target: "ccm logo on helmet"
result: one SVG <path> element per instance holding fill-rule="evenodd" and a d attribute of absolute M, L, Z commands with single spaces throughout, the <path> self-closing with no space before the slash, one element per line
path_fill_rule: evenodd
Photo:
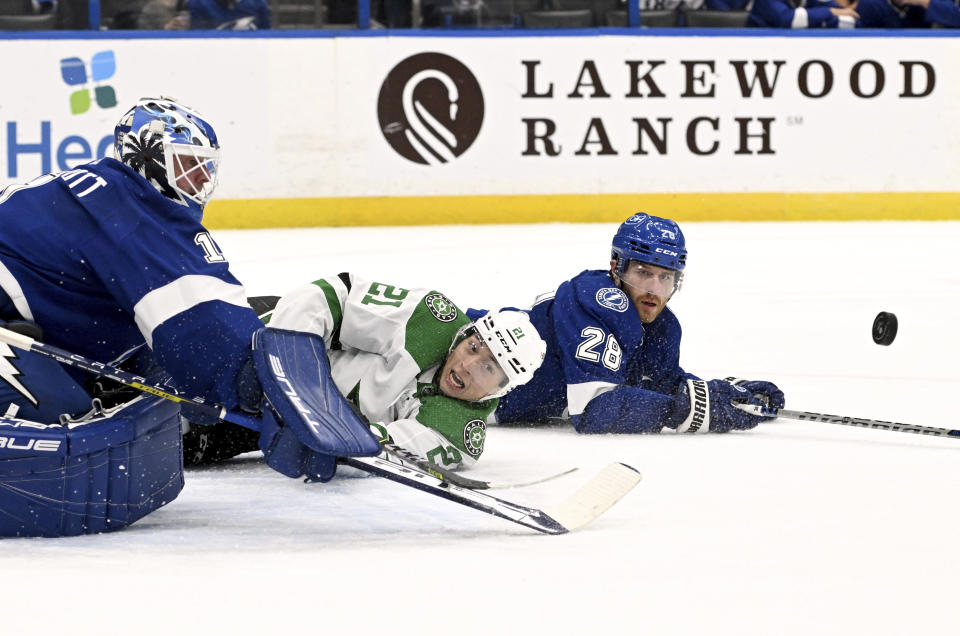
<path fill-rule="evenodd" d="M 660 253 L 662 253 L 669 256 L 678 256 L 678 253 L 673 251 L 672 251 L 659 247 L 655 249 L 655 252 Z"/>
<path fill-rule="evenodd" d="M 0 449 L 19 450 L 32 450 L 44 452 L 58 452 L 62 440 L 28 439 L 25 444 L 17 444 L 17 438 L 0 436 Z"/>

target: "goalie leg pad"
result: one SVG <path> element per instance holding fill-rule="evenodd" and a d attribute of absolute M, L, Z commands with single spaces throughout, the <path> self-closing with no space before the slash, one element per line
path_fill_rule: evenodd
<path fill-rule="evenodd" d="M 313 451 L 332 457 L 375 456 L 381 451 L 379 443 L 370 432 L 368 425 L 341 394 L 333 381 L 323 339 L 314 334 L 270 328 L 263 328 L 255 332 L 253 339 L 253 355 L 258 377 L 267 400 L 279 416 L 281 426 L 292 430 L 301 443 Z"/>
<path fill-rule="evenodd" d="M 176 498 L 184 486 L 178 405 L 158 397 L 138 398 L 109 415 L 66 426 L 49 425 L 13 418 L 0 418 L 0 537 L 60 537 L 116 530 L 127 526 Z"/>

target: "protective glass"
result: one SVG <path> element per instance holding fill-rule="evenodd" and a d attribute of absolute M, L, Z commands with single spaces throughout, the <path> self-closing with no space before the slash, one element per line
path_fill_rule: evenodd
<path fill-rule="evenodd" d="M 680 289 L 683 277 L 683 272 L 671 270 L 632 260 L 628 263 L 620 277 L 622 282 L 633 289 L 652 294 L 662 298 L 669 298 Z"/>

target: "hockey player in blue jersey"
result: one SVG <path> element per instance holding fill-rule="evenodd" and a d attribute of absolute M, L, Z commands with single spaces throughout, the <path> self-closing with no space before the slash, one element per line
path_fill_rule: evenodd
<path fill-rule="evenodd" d="M 259 387 L 243 382 L 242 370 L 249 360 L 250 336 L 262 324 L 247 304 L 243 286 L 230 273 L 227 261 L 200 220 L 217 183 L 220 148 L 214 130 L 197 112 L 170 99 L 144 99 L 123 116 L 115 132 L 115 158 L 105 158 L 65 172 L 42 176 L 26 184 L 9 186 L 0 195 L 0 320 L 32 322 L 42 330 L 44 341 L 96 360 L 114 361 L 145 342 L 181 391 L 207 397 L 230 408 L 258 409 Z M 19 405 L 15 415 L 39 421 L 56 421 L 58 414 L 79 411 L 75 402 L 38 401 L 24 395 L 24 399 L 7 401 Z M 80 408 L 87 408 L 90 397 L 82 395 Z"/>
<path fill-rule="evenodd" d="M 529 311 L 531 322 L 547 343 L 546 359 L 531 381 L 502 398 L 494 416 L 498 423 L 538 423 L 567 414 L 576 430 L 582 433 L 655 433 L 665 428 L 688 433 L 722 432 L 752 428 L 765 419 L 736 408 L 733 402 L 766 403 L 779 408 L 784 405 L 784 395 L 773 383 L 764 381 L 720 380 L 704 381 L 682 369 L 679 364 L 681 329 L 678 319 L 666 305 L 681 286 L 687 255 L 684 236 L 675 221 L 640 213 L 630 217 L 619 227 L 612 241 L 612 255 L 609 270 L 588 270 L 561 284 L 554 293 L 541 295 Z M 471 317 L 480 313 L 471 309 Z"/>
<path fill-rule="evenodd" d="M 377 454 L 379 447 L 364 422 L 351 413 L 330 423 L 339 433 L 327 438 L 297 413 L 261 361 L 277 345 L 295 352 L 310 339 L 266 332 L 211 234 L 200 224 L 204 208 L 217 184 L 220 150 L 213 128 L 198 112 L 169 98 L 143 98 L 122 117 L 115 130 L 115 158 L 105 158 L 3 190 L 0 194 L 0 326 L 27 328 L 35 338 L 94 360 L 118 363 L 137 350 L 134 372 L 163 374 L 179 392 L 220 404 L 229 412 L 254 414 L 267 463 L 283 474 L 325 480 L 333 476 L 336 456 Z M 136 418 L 123 418 L 93 403 L 90 379 L 37 354 L 15 350 L 3 344 L 0 353 L 0 534 L 71 534 L 120 527 L 175 497 L 182 483 L 178 420 L 167 404 L 154 408 L 138 405 Z M 316 391 L 337 403 L 342 399 L 325 370 L 312 369 L 300 395 Z M 91 502 L 69 484 L 75 478 L 86 484 L 100 483 L 101 513 L 90 516 Z M 24 495 L 26 485 L 48 483 L 51 492 L 66 492 L 58 510 L 50 512 L 50 494 Z M 148 484 L 130 482 L 149 472 L 152 460 L 163 464 Z M 159 425 L 164 433 L 176 427 L 176 440 L 159 448 Z M 297 382 L 295 364 L 286 364 L 283 382 Z M 117 453 L 126 452 L 116 464 L 99 458 L 98 452 Z M 218 418 L 191 413 L 191 421 L 213 423 Z M 50 518 L 36 520 L 38 501 Z M 69 529 L 69 520 L 85 519 Z M 10 511 L 23 504 L 20 515 Z"/>

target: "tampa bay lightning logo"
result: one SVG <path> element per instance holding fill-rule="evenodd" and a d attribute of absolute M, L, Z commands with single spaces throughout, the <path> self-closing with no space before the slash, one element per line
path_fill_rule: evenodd
<path fill-rule="evenodd" d="M 599 305 L 622 313 L 626 311 L 629 305 L 629 301 L 625 293 L 618 288 L 613 287 L 599 289 L 596 295 L 596 300 Z"/>

